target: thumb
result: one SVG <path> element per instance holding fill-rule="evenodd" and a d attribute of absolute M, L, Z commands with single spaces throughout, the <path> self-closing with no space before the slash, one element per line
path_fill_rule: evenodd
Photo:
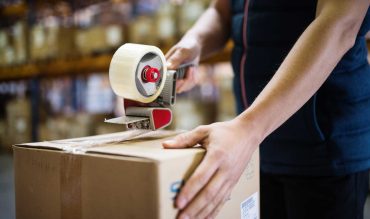
<path fill-rule="evenodd" d="M 208 128 L 199 127 L 191 131 L 178 135 L 172 139 L 164 141 L 162 144 L 164 148 L 172 149 L 181 148 L 187 148 L 192 147 L 203 141 L 208 135 Z"/>

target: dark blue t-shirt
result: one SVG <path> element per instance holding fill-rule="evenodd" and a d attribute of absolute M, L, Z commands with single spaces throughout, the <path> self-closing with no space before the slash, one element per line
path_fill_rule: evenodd
<path fill-rule="evenodd" d="M 354 45 L 343 57 L 323 85 L 306 104 L 287 121 L 263 141 L 260 147 L 261 159 L 261 169 L 266 172 L 284 174 L 317 175 L 334 175 L 351 173 L 370 168 L 370 68 L 367 59 L 367 49 L 365 35 L 370 27 L 370 14 L 368 10 Z M 231 0 L 232 26 L 231 36 L 235 45 L 232 55 L 232 64 L 235 75 L 234 80 L 234 90 L 237 102 L 238 113 L 240 113 L 253 102 L 275 73 L 299 37 L 315 18 L 317 1 L 309 0 L 247 0 Z"/>

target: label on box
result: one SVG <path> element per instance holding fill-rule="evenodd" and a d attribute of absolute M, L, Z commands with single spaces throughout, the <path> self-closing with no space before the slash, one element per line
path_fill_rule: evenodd
<path fill-rule="evenodd" d="M 259 207 L 258 192 L 256 192 L 245 200 L 240 204 L 241 214 L 241 219 L 258 219 L 259 209 L 258 211 Z"/>

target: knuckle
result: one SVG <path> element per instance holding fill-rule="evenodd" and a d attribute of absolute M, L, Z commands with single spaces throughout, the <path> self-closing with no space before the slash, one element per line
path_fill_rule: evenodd
<path fill-rule="evenodd" d="M 185 134 L 181 134 L 177 136 L 175 137 L 177 138 L 175 138 L 177 142 L 184 142 L 184 141 L 186 138 Z"/>
<path fill-rule="evenodd" d="M 187 147 L 189 147 L 190 142 L 188 140 L 189 137 L 187 133 L 184 134 L 183 133 L 180 137 L 179 135 L 179 141 L 183 143 L 185 143 L 183 144 Z"/>
<path fill-rule="evenodd" d="M 241 177 L 239 177 L 235 175 L 230 179 L 230 186 L 233 188 L 238 182 L 240 178 Z"/>
<path fill-rule="evenodd" d="M 197 177 L 196 175 L 195 182 L 197 182 L 197 184 L 201 185 L 205 185 L 207 182 L 207 178 L 203 175 L 198 175 Z"/>
<path fill-rule="evenodd" d="M 201 210 L 201 211 L 197 216 L 197 218 L 206 218 L 206 216 L 210 214 L 215 207 L 214 203 L 209 203 L 211 204 L 207 204 L 205 208 Z"/>
<path fill-rule="evenodd" d="M 182 134 L 177 136 L 177 141 L 182 143 L 187 147 L 193 146 L 191 144 L 190 138 L 191 140 L 191 136 L 190 133 L 187 132 L 187 133 Z"/>
<path fill-rule="evenodd" d="M 186 133 L 183 137 L 183 142 L 185 143 L 186 147 L 193 147 L 194 145 L 193 137 L 191 133 Z"/>
<path fill-rule="evenodd" d="M 208 129 L 209 128 L 205 125 L 201 125 L 199 126 L 194 130 L 197 132 L 203 134 L 207 133 Z"/>
<path fill-rule="evenodd" d="M 227 153 L 223 150 L 219 149 L 215 148 L 217 149 L 212 150 L 210 156 L 211 154 L 212 159 L 216 160 L 217 161 L 224 161 L 227 156 Z"/>
<path fill-rule="evenodd" d="M 185 53 L 183 54 L 188 53 L 189 49 L 184 47 L 178 47 L 178 51 L 181 53 Z"/>
<path fill-rule="evenodd" d="M 235 166 L 234 159 L 236 158 L 233 158 L 230 154 L 226 154 L 224 160 L 223 159 L 225 168 L 233 168 L 231 167 Z"/>
<path fill-rule="evenodd" d="M 204 198 L 207 202 L 211 202 L 212 200 L 214 195 L 214 191 L 210 189 L 206 189 L 204 192 Z"/>

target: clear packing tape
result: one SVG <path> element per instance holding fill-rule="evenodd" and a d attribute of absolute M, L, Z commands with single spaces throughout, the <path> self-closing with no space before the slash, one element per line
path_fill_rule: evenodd
<path fill-rule="evenodd" d="M 111 61 L 109 69 L 109 76 L 110 84 L 115 94 L 124 99 L 124 107 L 125 111 L 123 115 L 117 118 L 106 119 L 104 122 L 125 125 L 127 129 L 136 129 L 155 130 L 163 128 L 169 125 L 172 120 L 172 115 L 171 106 L 175 104 L 176 96 L 176 81 L 184 78 L 186 70 L 191 64 L 181 65 L 177 70 L 167 70 L 166 61 L 164 55 L 160 49 L 154 46 L 138 44 L 127 43 L 119 47 L 114 54 Z"/>
<path fill-rule="evenodd" d="M 161 50 L 153 46 L 136 44 L 126 43 L 119 48 L 114 54 L 111 61 L 109 69 L 109 78 L 111 86 L 116 95 L 128 99 L 144 103 L 149 103 L 154 101 L 161 93 L 165 84 L 167 68 L 165 58 Z M 144 68 L 148 65 L 157 68 L 160 73 L 160 79 L 155 83 L 145 83 L 142 78 L 141 74 Z"/>
<path fill-rule="evenodd" d="M 72 154 L 81 154 L 86 153 L 89 148 L 97 147 L 105 145 L 109 145 L 132 140 L 148 139 L 156 139 L 168 137 L 176 135 L 184 131 L 174 131 L 158 130 L 154 131 L 146 130 L 136 129 L 122 132 L 107 134 L 99 135 L 88 137 L 77 138 L 51 141 L 47 141 L 32 143 L 17 144 L 17 146 L 26 146 L 30 147 L 41 148 L 58 149 L 66 152 Z"/>

